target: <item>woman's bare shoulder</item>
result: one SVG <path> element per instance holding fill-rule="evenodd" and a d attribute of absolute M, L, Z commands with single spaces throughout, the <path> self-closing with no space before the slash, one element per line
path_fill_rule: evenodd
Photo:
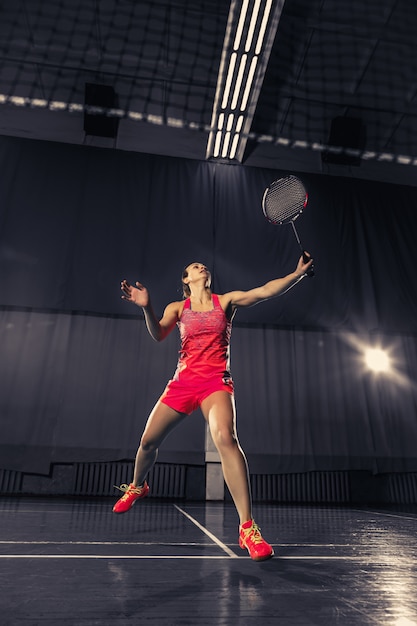
<path fill-rule="evenodd" d="M 232 301 L 233 299 L 233 293 L 235 292 L 227 292 L 223 294 L 217 294 L 217 296 L 223 308 L 227 308 Z"/>
<path fill-rule="evenodd" d="M 185 301 L 186 300 L 183 300 L 179 301 L 174 301 L 168 304 L 165 309 L 165 313 L 171 315 L 176 314 L 178 318 L 180 317 L 184 307 Z"/>

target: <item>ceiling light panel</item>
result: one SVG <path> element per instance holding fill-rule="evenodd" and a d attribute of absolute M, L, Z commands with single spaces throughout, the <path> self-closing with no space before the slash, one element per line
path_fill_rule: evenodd
<path fill-rule="evenodd" d="M 285 0 L 232 0 L 227 25 L 212 116 L 211 129 L 207 147 L 206 158 L 234 160 L 241 161 L 252 122 L 257 102 Z"/>

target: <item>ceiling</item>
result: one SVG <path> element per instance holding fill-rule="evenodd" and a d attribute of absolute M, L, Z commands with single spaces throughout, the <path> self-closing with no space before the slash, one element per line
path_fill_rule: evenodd
<path fill-rule="evenodd" d="M 225 0 L 3 0 L 0 9 L 0 135 L 4 135 L 203 160 L 205 156 L 230 3 Z M 285 0 L 243 159 L 244 166 L 355 177 L 417 186 L 417 4 L 412 0 Z M 113 86 L 116 96 L 114 107 L 119 115 L 115 137 L 101 137 L 84 131 L 85 84 Z M 356 145 L 362 156 L 358 163 L 349 159 L 349 145 Z M 342 162 L 336 163 L 329 144 L 342 148 Z M 345 118 L 338 127 L 335 118 Z"/>

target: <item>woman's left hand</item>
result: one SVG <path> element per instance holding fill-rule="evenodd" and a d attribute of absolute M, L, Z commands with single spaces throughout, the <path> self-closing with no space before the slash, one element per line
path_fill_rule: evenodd
<path fill-rule="evenodd" d="M 312 265 L 313 264 L 313 260 L 310 254 L 311 253 L 309 253 L 305 251 L 303 255 L 300 258 L 297 265 L 296 272 L 300 277 L 305 275 Z M 307 262 L 303 259 L 308 258 Z"/>

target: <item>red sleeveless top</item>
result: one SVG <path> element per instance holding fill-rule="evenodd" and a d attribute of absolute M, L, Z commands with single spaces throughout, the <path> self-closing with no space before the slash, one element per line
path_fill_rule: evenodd
<path fill-rule="evenodd" d="M 213 310 L 201 312 L 192 310 L 190 299 L 186 299 L 180 319 L 177 323 L 180 333 L 181 345 L 177 367 L 174 377 L 175 380 L 186 380 L 217 377 L 230 378 L 229 367 L 229 352 L 232 324 L 227 318 L 221 306 L 217 295 L 212 294 Z"/>

